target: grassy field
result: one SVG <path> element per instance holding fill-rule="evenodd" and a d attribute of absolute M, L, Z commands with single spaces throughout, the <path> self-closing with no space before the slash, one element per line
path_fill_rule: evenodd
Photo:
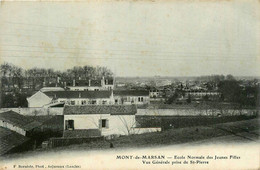
<path fill-rule="evenodd" d="M 111 140 L 106 140 L 78 145 L 73 145 L 59 148 L 55 148 L 55 150 L 66 149 L 98 149 L 103 149 L 110 148 L 110 143 L 112 143 L 114 148 L 118 148 L 141 147 L 146 147 L 166 145 L 180 144 L 185 143 L 197 142 L 201 140 L 209 139 L 217 137 L 220 137 L 239 134 L 238 135 L 241 139 L 245 139 L 249 141 L 257 141 L 259 136 L 259 119 L 250 119 L 252 120 L 247 120 L 234 122 L 224 123 L 206 126 L 197 126 L 184 128 L 165 130 L 167 131 L 136 135 L 124 136 Z M 243 136 L 239 135 L 241 133 L 245 133 Z"/>
<path fill-rule="evenodd" d="M 32 154 L 38 154 L 52 152 L 68 151 L 99 150 L 108 150 L 130 148 L 141 148 L 158 147 L 169 146 L 178 144 L 182 144 L 190 146 L 193 145 L 202 145 L 214 143 L 218 141 L 223 142 L 235 143 L 240 142 L 259 142 L 259 137 L 260 133 L 259 128 L 259 117 L 254 119 L 246 120 L 234 122 L 222 123 L 213 125 L 201 126 L 187 127 L 185 128 L 171 129 L 161 132 L 150 133 L 137 135 L 124 136 L 111 140 L 103 140 L 87 143 L 67 146 L 49 149 L 40 149 L 32 151 L 21 153 L 17 153 L 5 156 L 5 158 L 17 158 Z M 113 144 L 113 148 L 111 148 L 111 143 Z"/>
<path fill-rule="evenodd" d="M 236 115 L 238 116 L 224 116 L 220 117 L 212 116 L 136 116 L 136 119 L 140 127 L 160 127 L 164 130 L 166 130 L 174 128 L 180 128 L 198 126 L 204 126 L 222 123 L 239 121 L 244 120 L 246 120 L 256 118 L 256 116 L 255 116 Z"/>

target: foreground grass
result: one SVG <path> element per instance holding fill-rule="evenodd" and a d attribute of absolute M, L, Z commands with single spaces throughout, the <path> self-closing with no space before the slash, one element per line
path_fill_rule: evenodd
<path fill-rule="evenodd" d="M 167 145 L 187 143 L 223 136 L 229 135 L 233 135 L 239 133 L 246 132 L 251 133 L 251 132 L 259 130 L 259 119 L 253 119 L 251 120 L 240 121 L 236 122 L 224 123 L 208 126 L 201 126 L 191 127 L 176 129 L 172 129 L 162 132 L 158 132 L 136 135 L 124 136 L 111 140 L 104 140 L 96 142 L 82 144 L 78 145 L 74 145 L 63 147 L 55 148 L 55 150 L 86 149 L 106 149 L 110 148 L 110 143 L 112 143 L 114 148 L 126 148 L 146 147 Z M 254 135 L 260 135 L 259 134 Z"/>
<path fill-rule="evenodd" d="M 133 148 L 142 148 L 156 146 L 164 146 L 178 144 L 190 143 L 197 142 L 218 137 L 222 137 L 227 136 L 234 135 L 242 139 L 250 141 L 254 141 L 256 140 L 246 136 L 248 134 L 254 135 L 257 139 L 259 136 L 259 124 L 260 118 L 255 119 L 234 122 L 224 123 L 208 126 L 199 126 L 191 127 L 176 129 L 171 129 L 166 131 L 143 134 L 138 135 L 122 136 L 118 138 L 111 140 L 104 140 L 93 142 L 76 145 L 73 145 L 55 148 L 49 149 L 41 149 L 24 153 L 18 153 L 4 156 L 7 158 L 11 158 L 22 157 L 26 154 L 36 154 L 48 152 L 54 152 L 74 150 L 100 150 L 111 149 L 110 145 L 112 142 L 114 149 Z M 245 134 L 241 137 L 240 133 Z"/>

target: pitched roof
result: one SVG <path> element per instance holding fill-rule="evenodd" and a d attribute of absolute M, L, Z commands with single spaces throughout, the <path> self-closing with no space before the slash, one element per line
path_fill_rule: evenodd
<path fill-rule="evenodd" d="M 117 91 L 113 91 L 114 95 L 117 96 L 149 96 L 149 91 L 145 90 L 119 90 Z"/>
<path fill-rule="evenodd" d="M 12 149 L 28 141 L 30 139 L 18 133 L 13 131 L 6 128 L 0 127 L 0 155 L 2 155 L 6 153 Z"/>
<path fill-rule="evenodd" d="M 21 128 L 27 131 L 32 129 L 41 125 L 42 124 L 30 118 L 19 114 L 13 111 L 6 111 L 8 112 L 4 112 L 0 113 L 0 120 L 2 120 L 9 123 L 13 125 Z"/>
<path fill-rule="evenodd" d="M 40 89 L 41 92 L 54 91 L 64 91 L 65 89 L 61 87 L 44 87 Z"/>
<path fill-rule="evenodd" d="M 50 97 L 57 98 L 110 98 L 112 92 L 110 91 L 51 91 L 47 92 L 42 92 L 45 94 Z"/>
<path fill-rule="evenodd" d="M 137 113 L 137 109 L 135 105 L 83 105 L 80 106 L 65 106 L 64 109 L 64 115 L 68 115 L 87 114 L 103 114 L 120 115 L 135 115 L 133 114 Z"/>
<path fill-rule="evenodd" d="M 91 80 L 91 86 L 99 86 L 100 88 L 101 84 L 101 80 Z"/>

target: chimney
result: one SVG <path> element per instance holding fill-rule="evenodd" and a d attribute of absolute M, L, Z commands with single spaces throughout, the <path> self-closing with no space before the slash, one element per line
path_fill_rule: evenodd
<path fill-rule="evenodd" d="M 91 80 L 89 78 L 89 86 L 91 86 Z"/>
<path fill-rule="evenodd" d="M 103 76 L 101 80 L 101 86 L 104 86 L 105 85 L 104 76 Z"/>
<path fill-rule="evenodd" d="M 66 82 L 64 82 L 64 87 L 66 87 Z"/>
<path fill-rule="evenodd" d="M 81 93 L 79 93 L 79 98 L 81 98 Z"/>
<path fill-rule="evenodd" d="M 73 86 L 75 86 L 75 78 L 73 81 Z"/>

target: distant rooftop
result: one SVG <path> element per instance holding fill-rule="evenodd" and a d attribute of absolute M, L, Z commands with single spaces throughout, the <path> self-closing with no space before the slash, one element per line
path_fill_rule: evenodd
<path fill-rule="evenodd" d="M 64 88 L 60 87 L 44 87 L 39 90 L 43 92 L 52 91 L 64 91 Z"/>
<path fill-rule="evenodd" d="M 110 98 L 112 92 L 110 91 L 47 91 L 49 92 L 45 92 L 43 93 L 50 97 L 55 98 L 55 97 L 58 98 Z"/>
<path fill-rule="evenodd" d="M 114 93 L 113 94 L 116 96 L 149 96 L 149 91 L 143 90 L 116 90 L 112 92 Z"/>

